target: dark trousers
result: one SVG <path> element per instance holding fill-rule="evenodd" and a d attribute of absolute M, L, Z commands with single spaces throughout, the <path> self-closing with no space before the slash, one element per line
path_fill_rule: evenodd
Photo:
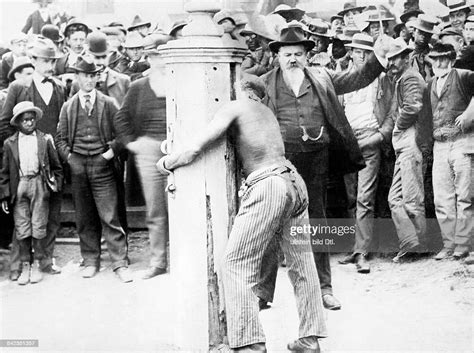
<path fill-rule="evenodd" d="M 31 259 L 32 247 L 34 251 L 33 254 L 34 260 L 38 260 L 41 261 L 44 257 L 44 251 L 42 241 L 33 237 L 29 237 L 24 239 L 18 240 L 19 253 L 20 261 L 23 262 L 30 262 Z"/>
<path fill-rule="evenodd" d="M 328 168 L 328 149 L 323 147 L 320 151 L 299 153 L 286 153 L 287 159 L 291 161 L 305 182 L 308 190 L 309 202 L 308 210 L 310 218 L 314 219 L 323 220 L 326 218 L 326 192 Z M 278 266 L 279 245 L 277 241 L 272 241 L 266 249 L 263 257 L 260 275 L 260 279 L 257 289 L 258 296 L 268 302 L 273 302 Z M 332 294 L 331 273 L 329 253 L 330 252 L 314 252 L 313 254 L 319 278 L 322 295 L 328 294 Z"/>
<path fill-rule="evenodd" d="M 85 266 L 94 266 L 99 267 L 101 246 L 100 247 L 101 232 L 104 236 L 112 262 L 112 266 L 114 270 L 120 267 L 127 266 L 127 245 L 125 233 L 120 224 L 118 213 L 118 203 L 117 188 L 113 168 L 113 162 L 105 160 L 101 155 L 87 156 L 73 153 L 68 161 L 71 171 L 71 181 L 73 198 L 76 212 L 76 225 L 80 240 L 81 253 Z"/>

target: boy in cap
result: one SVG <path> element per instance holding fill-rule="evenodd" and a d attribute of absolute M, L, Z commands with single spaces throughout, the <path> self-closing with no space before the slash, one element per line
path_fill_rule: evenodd
<path fill-rule="evenodd" d="M 1 67 L 0 88 L 6 88 L 8 85 L 8 74 L 12 67 L 15 61 L 20 58 L 26 56 L 27 36 L 22 33 L 11 39 L 10 44 L 10 49 L 11 51 L 3 55 L 1 61 Z"/>
<path fill-rule="evenodd" d="M 51 135 L 43 133 L 36 128 L 37 122 L 43 115 L 41 110 L 28 101 L 24 101 L 17 104 L 13 110 L 14 114 L 10 122 L 18 131 L 5 141 L 2 165 L 0 172 L 0 197 L 3 212 L 10 213 L 9 203 L 13 205 L 16 235 L 19 245 L 22 268 L 18 284 L 36 283 L 42 280 L 42 274 L 40 270 L 40 262 L 45 255 L 43 239 L 47 236 L 47 228 L 50 190 L 55 191 L 60 187 L 63 176 L 62 169 Z M 33 265 L 30 269 L 30 258 L 31 248 L 33 248 L 34 256 Z"/>

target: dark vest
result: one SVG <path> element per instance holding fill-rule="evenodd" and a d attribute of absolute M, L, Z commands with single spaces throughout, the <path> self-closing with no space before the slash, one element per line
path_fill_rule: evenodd
<path fill-rule="evenodd" d="M 63 102 L 59 102 L 56 88 L 53 83 L 53 92 L 50 101 L 47 106 L 44 101 L 36 87 L 36 86 L 33 80 L 32 84 L 33 88 L 33 102 L 35 106 L 39 108 L 43 111 L 43 115 L 41 119 L 37 122 L 37 128 L 44 133 L 51 134 L 53 137 L 56 133 L 61 107 Z"/>
<path fill-rule="evenodd" d="M 106 150 L 101 141 L 100 135 L 99 124 L 96 111 L 97 111 L 97 104 L 94 104 L 94 107 L 90 116 L 89 117 L 80 103 L 78 104 L 76 132 L 73 143 L 73 152 L 83 155 L 96 155 L 102 153 Z"/>

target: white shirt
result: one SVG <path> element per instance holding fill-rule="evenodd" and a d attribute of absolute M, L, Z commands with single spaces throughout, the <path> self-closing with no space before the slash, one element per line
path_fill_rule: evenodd
<path fill-rule="evenodd" d="M 442 90 L 446 82 L 449 75 L 449 73 L 442 77 L 438 77 L 437 80 L 436 84 L 437 84 L 436 88 L 438 97 L 440 97 Z"/>
<path fill-rule="evenodd" d="M 349 123 L 353 130 L 364 129 L 378 129 L 378 122 L 374 114 L 374 106 L 378 84 L 378 79 L 376 79 L 368 86 L 359 90 L 344 95 L 345 113 L 349 122 Z"/>
<path fill-rule="evenodd" d="M 94 89 L 90 92 L 86 92 L 82 90 L 79 90 L 78 95 L 79 93 L 79 97 L 80 103 L 83 109 L 86 110 L 85 104 L 86 100 L 85 95 L 89 95 L 90 97 L 90 101 L 93 107 L 96 99 L 96 90 Z"/>
<path fill-rule="evenodd" d="M 41 8 L 40 7 L 39 12 L 44 22 L 47 22 L 50 16 L 49 14 L 49 10 L 46 8 Z"/>
<path fill-rule="evenodd" d="M 37 89 L 39 93 L 46 105 L 49 105 L 53 92 L 53 84 L 50 82 L 42 82 L 45 77 L 41 75 L 35 71 L 33 74 L 33 80 Z"/>
<path fill-rule="evenodd" d="M 32 175 L 38 173 L 39 171 L 38 149 L 37 142 L 36 131 L 29 135 L 24 134 L 21 132 L 19 132 L 18 143 L 19 153 L 20 169 L 21 171 L 20 176 Z"/>

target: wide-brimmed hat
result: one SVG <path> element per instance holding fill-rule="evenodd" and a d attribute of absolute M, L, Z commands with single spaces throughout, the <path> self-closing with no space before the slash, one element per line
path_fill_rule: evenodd
<path fill-rule="evenodd" d="M 135 48 L 144 47 L 144 40 L 142 36 L 139 33 L 135 32 L 131 32 L 127 34 L 125 41 L 123 45 L 124 48 Z"/>
<path fill-rule="evenodd" d="M 444 44 L 440 42 L 437 42 L 433 47 L 428 54 L 429 57 L 433 58 L 446 57 L 450 57 L 451 59 L 455 59 L 456 57 L 456 52 L 454 48 L 451 44 Z"/>
<path fill-rule="evenodd" d="M 181 20 L 174 22 L 169 32 L 169 35 L 174 37 L 176 31 L 183 28 L 184 27 L 188 24 L 186 20 Z"/>
<path fill-rule="evenodd" d="M 127 31 L 123 32 L 120 28 L 112 26 L 104 26 L 106 27 L 101 27 L 100 30 L 103 33 L 107 36 L 112 35 L 120 36 L 121 34 L 126 32 Z"/>
<path fill-rule="evenodd" d="M 76 18 L 72 18 L 67 24 L 64 30 L 64 37 L 68 37 L 69 32 L 73 30 L 76 31 L 82 31 L 86 33 L 87 34 L 91 32 L 91 30 L 83 21 Z"/>
<path fill-rule="evenodd" d="M 59 29 L 56 25 L 50 24 L 45 24 L 41 29 L 41 35 L 52 40 L 53 42 L 58 43 L 59 43 L 63 41 L 65 37 L 60 33 Z"/>
<path fill-rule="evenodd" d="M 463 38 L 463 34 L 462 30 L 455 28 L 451 27 L 447 27 L 440 32 L 438 36 L 440 40 L 445 36 L 458 36 L 462 38 Z"/>
<path fill-rule="evenodd" d="M 332 32 L 330 32 L 329 25 L 323 21 L 319 19 L 312 19 L 308 24 L 308 31 L 310 34 L 322 37 L 330 38 L 334 37 Z"/>
<path fill-rule="evenodd" d="M 36 120 L 40 120 L 42 117 L 43 113 L 41 109 L 35 106 L 34 106 L 33 102 L 29 101 L 22 101 L 15 105 L 13 109 L 13 116 L 10 121 L 10 125 L 14 126 L 18 126 L 17 120 L 23 113 L 30 112 L 34 112 L 36 116 Z"/>
<path fill-rule="evenodd" d="M 356 33 L 357 34 L 362 32 L 356 27 L 354 26 L 350 26 L 348 27 L 344 27 L 343 30 L 343 34 L 338 36 L 337 38 L 343 42 L 344 44 L 348 44 L 352 42 L 353 37 Z"/>
<path fill-rule="evenodd" d="M 338 19 L 343 20 L 343 16 L 337 15 L 333 15 L 330 19 L 331 24 L 335 19 Z"/>
<path fill-rule="evenodd" d="M 38 37 L 34 42 L 30 51 L 29 50 L 29 55 L 33 57 L 43 58 L 50 59 L 58 59 L 62 56 L 57 50 L 57 48 L 53 41 L 47 38 L 43 37 Z"/>
<path fill-rule="evenodd" d="M 295 45 L 302 45 L 309 51 L 314 48 L 315 42 L 311 40 L 305 39 L 304 32 L 301 24 L 296 21 L 292 21 L 284 28 L 281 31 L 279 40 L 270 42 L 269 47 L 273 52 L 277 53 L 282 46 Z"/>
<path fill-rule="evenodd" d="M 76 73 L 80 72 L 93 74 L 98 72 L 102 70 L 102 68 L 95 65 L 93 57 L 89 54 L 79 56 L 75 64 L 72 68 Z"/>
<path fill-rule="evenodd" d="M 345 44 L 346 47 L 356 48 L 366 50 L 373 51 L 374 42 L 373 38 L 369 35 L 365 33 L 356 33 L 352 38 L 352 39 L 351 43 Z"/>
<path fill-rule="evenodd" d="M 427 33 L 436 34 L 438 33 L 436 26 L 439 22 L 437 18 L 426 14 L 422 14 L 418 15 L 417 20 L 411 21 L 410 22 L 406 24 Z"/>
<path fill-rule="evenodd" d="M 450 9 L 449 10 L 450 13 L 455 12 L 461 10 L 465 10 L 466 12 L 470 12 L 470 6 L 471 5 L 467 4 L 466 0 L 447 0 L 446 6 Z"/>
<path fill-rule="evenodd" d="M 406 23 L 410 17 L 416 17 L 419 15 L 425 13 L 420 9 L 416 8 L 412 8 L 405 11 L 400 17 L 401 22 Z"/>
<path fill-rule="evenodd" d="M 387 60 L 389 60 L 394 57 L 402 53 L 412 51 L 413 49 L 409 47 L 407 43 L 400 37 L 399 37 L 391 41 L 388 53 L 386 55 Z"/>
<path fill-rule="evenodd" d="M 87 52 L 95 56 L 103 56 L 108 54 L 109 52 L 109 47 L 107 42 L 107 38 L 106 34 L 100 31 L 94 31 L 88 35 L 86 40 L 88 45 L 87 46 Z"/>
<path fill-rule="evenodd" d="M 144 53 L 149 54 L 151 50 L 155 50 L 159 45 L 163 45 L 167 43 L 171 38 L 167 33 L 163 32 L 157 32 L 149 34 L 145 37 L 143 41 L 144 43 Z"/>
<path fill-rule="evenodd" d="M 114 27 L 118 28 L 125 36 L 127 33 L 127 31 L 123 24 L 119 22 L 114 21 L 110 23 L 109 23 L 107 27 Z"/>
<path fill-rule="evenodd" d="M 142 20 L 140 16 L 136 14 L 131 24 L 127 29 L 129 32 L 136 28 L 144 26 L 149 27 L 151 26 L 151 22 Z"/>
<path fill-rule="evenodd" d="M 302 18 L 305 13 L 305 11 L 297 7 L 292 8 L 288 5 L 284 4 L 279 4 L 271 14 L 276 14 L 281 16 L 285 18 L 290 17 L 294 19 L 299 20 Z"/>
<path fill-rule="evenodd" d="M 344 16 L 347 12 L 352 11 L 361 11 L 366 7 L 362 6 L 356 6 L 356 3 L 354 2 L 346 2 L 344 5 L 343 10 L 338 13 L 339 16 Z"/>
<path fill-rule="evenodd" d="M 271 41 L 277 41 L 280 35 L 280 33 L 275 26 L 269 26 L 269 24 L 266 17 L 262 15 L 258 15 L 249 19 L 249 23 L 246 24 L 244 28 L 240 33 L 243 36 L 254 34 L 267 39 Z"/>
<path fill-rule="evenodd" d="M 229 11 L 231 10 L 223 9 L 215 14 L 213 18 L 214 22 L 217 24 L 218 24 L 225 19 L 229 19 L 230 20 L 235 24 L 236 24 L 236 20 L 234 18 L 233 12 Z"/>
<path fill-rule="evenodd" d="M 15 59 L 11 68 L 7 76 L 8 79 L 11 83 L 14 79 L 14 74 L 17 72 L 21 71 L 23 68 L 30 67 L 34 69 L 34 66 L 31 60 L 28 56 L 22 56 Z"/>

